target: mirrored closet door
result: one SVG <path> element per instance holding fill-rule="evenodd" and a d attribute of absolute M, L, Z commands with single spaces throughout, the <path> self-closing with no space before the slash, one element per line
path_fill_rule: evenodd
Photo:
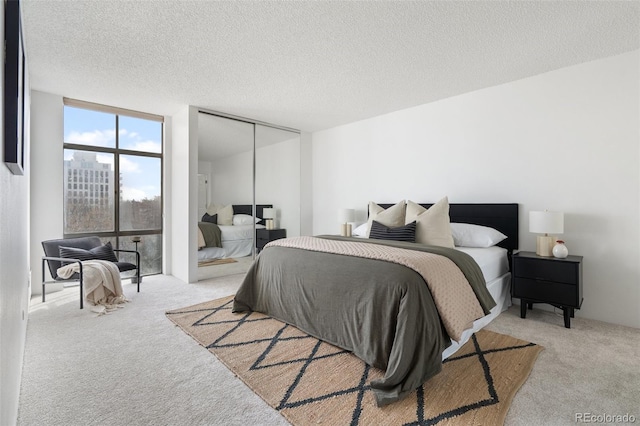
<path fill-rule="evenodd" d="M 278 238 L 300 235 L 300 134 L 294 131 L 201 111 L 198 120 L 198 236 L 198 280 L 246 272 L 250 266 L 255 256 L 268 242 Z"/>
<path fill-rule="evenodd" d="M 254 124 L 206 113 L 200 112 L 198 120 L 198 220 L 198 278 L 202 279 L 238 273 L 246 271 L 253 258 L 254 248 L 254 230 L 252 210 L 253 200 Z"/>
<path fill-rule="evenodd" d="M 258 251 L 268 242 L 278 238 L 300 236 L 300 134 L 292 131 L 256 124 L 256 169 L 255 190 L 257 203 L 274 206 L 267 213 L 266 229 L 257 230 L 257 245 Z"/>

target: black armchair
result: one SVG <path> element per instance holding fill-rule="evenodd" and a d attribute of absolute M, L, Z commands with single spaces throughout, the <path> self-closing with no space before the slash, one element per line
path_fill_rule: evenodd
<path fill-rule="evenodd" d="M 87 258 L 82 259 L 67 257 L 61 257 L 60 251 L 60 247 L 65 247 L 89 251 L 103 246 L 99 237 L 80 237 L 78 238 L 60 239 L 44 241 L 42 243 L 45 255 L 42 258 L 42 301 L 45 302 L 45 284 L 64 281 L 73 281 L 78 280 L 80 288 L 80 309 L 83 309 L 83 269 L 82 260 L 87 260 Z M 137 291 L 140 292 L 140 256 L 139 252 L 134 250 L 112 249 L 116 253 L 135 253 L 136 257 L 136 264 L 126 262 L 122 262 L 117 259 L 115 263 L 120 272 L 136 270 L 136 275 L 131 278 L 136 278 L 137 287 Z M 75 274 L 70 279 L 64 279 L 58 276 L 57 271 L 64 263 L 71 263 L 75 262 L 79 263 L 79 273 Z M 45 281 L 45 263 L 48 264 L 50 274 L 54 281 Z"/>

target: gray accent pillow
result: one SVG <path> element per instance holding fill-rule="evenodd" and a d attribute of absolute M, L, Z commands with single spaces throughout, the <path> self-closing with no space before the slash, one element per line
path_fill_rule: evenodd
<path fill-rule="evenodd" d="M 89 250 L 77 248 L 60 246 L 59 249 L 61 258 L 68 258 L 82 260 L 103 260 L 113 262 L 118 262 L 110 242 L 107 243 Z M 68 265 L 69 262 L 63 263 Z"/>
<path fill-rule="evenodd" d="M 207 213 L 206 212 L 203 216 L 201 221 L 203 222 L 207 222 L 215 224 L 217 224 L 217 214 L 210 215 Z"/>
<path fill-rule="evenodd" d="M 416 223 L 415 221 L 400 227 L 389 227 L 373 220 L 369 238 L 373 239 L 392 240 L 396 241 L 415 242 L 416 234 Z"/>

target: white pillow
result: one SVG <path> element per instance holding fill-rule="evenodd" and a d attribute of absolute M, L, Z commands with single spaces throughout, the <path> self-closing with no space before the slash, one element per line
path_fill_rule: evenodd
<path fill-rule="evenodd" d="M 352 236 L 365 237 L 367 236 L 368 228 L 368 222 L 362 224 L 358 226 L 354 229 L 352 231 Z"/>
<path fill-rule="evenodd" d="M 416 241 L 417 243 L 454 248 L 454 242 L 450 226 L 448 197 L 445 197 L 427 209 L 411 201 L 407 201 L 407 205 L 405 223 L 406 225 L 416 220 Z"/>
<path fill-rule="evenodd" d="M 233 206 L 230 204 L 226 206 L 214 204 L 210 204 L 207 209 L 207 214 L 212 215 L 217 214 L 217 224 L 220 225 L 229 225 L 227 226 L 233 225 Z"/>
<path fill-rule="evenodd" d="M 403 200 L 398 203 L 386 209 L 381 207 L 375 203 L 371 202 L 369 204 L 369 216 L 367 225 L 367 232 L 366 236 L 369 237 L 372 221 L 374 220 L 388 227 L 399 227 L 405 225 L 404 221 L 406 206 L 405 200 Z"/>
<path fill-rule="evenodd" d="M 508 237 L 499 231 L 493 228 L 479 225 L 464 223 L 451 223 L 450 226 L 455 246 L 462 247 L 470 247 L 485 248 L 494 246 Z"/>
<path fill-rule="evenodd" d="M 207 206 L 206 212 L 210 215 L 212 216 L 217 213 L 218 210 L 223 208 L 225 206 L 221 204 L 212 203 Z"/>
<path fill-rule="evenodd" d="M 250 225 L 254 223 L 254 222 L 257 223 L 261 221 L 261 218 L 257 218 L 257 216 L 254 220 L 253 216 L 245 214 L 235 214 L 237 215 L 233 215 L 232 222 L 234 226 L 245 225 Z"/>

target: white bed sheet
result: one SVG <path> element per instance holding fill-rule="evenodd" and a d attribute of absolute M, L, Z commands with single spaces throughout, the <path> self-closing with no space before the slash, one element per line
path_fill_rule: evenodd
<path fill-rule="evenodd" d="M 455 247 L 455 249 L 469 254 L 476 262 L 479 266 L 487 283 L 505 274 L 509 269 L 507 250 L 501 247 L 493 246 L 494 247 L 482 248 Z"/>
<path fill-rule="evenodd" d="M 206 247 L 198 251 L 198 261 L 210 260 L 226 258 L 238 258 L 248 256 L 252 254 L 253 239 L 243 239 L 245 240 L 225 241 L 221 242 L 223 247 Z"/>
<path fill-rule="evenodd" d="M 218 225 L 221 231 L 221 238 L 222 242 L 229 241 L 246 240 L 248 239 L 253 240 L 253 233 L 254 225 L 248 224 L 250 225 Z M 266 227 L 263 225 L 256 224 L 254 229 L 263 229 Z"/>
<path fill-rule="evenodd" d="M 207 260 L 211 260 L 224 258 L 226 253 L 225 249 L 221 247 L 205 247 L 197 251 L 198 257 L 199 262 Z"/>
<path fill-rule="evenodd" d="M 443 352 L 443 360 L 454 354 L 460 347 L 470 339 L 471 335 L 484 327 L 488 324 L 500 314 L 511 306 L 510 286 L 511 280 L 511 273 L 509 272 L 508 255 L 508 251 L 500 247 L 494 246 L 487 248 L 478 248 L 456 247 L 457 250 L 464 252 L 470 255 L 479 265 L 487 284 L 487 288 L 496 303 L 495 307 L 491 309 L 490 313 L 474 322 L 471 328 L 464 331 L 459 342 L 452 341 L 452 345 Z"/>
<path fill-rule="evenodd" d="M 452 344 L 443 353 L 443 360 L 451 356 L 462 346 L 469 340 L 472 334 L 483 328 L 487 325 L 501 313 L 508 309 L 511 305 L 510 282 L 511 284 L 511 273 L 509 272 L 487 283 L 487 287 L 490 293 L 496 302 L 496 306 L 491 309 L 490 313 L 474 322 L 471 328 L 464 331 L 460 341 L 458 342 L 452 340 Z"/>
<path fill-rule="evenodd" d="M 221 232 L 222 247 L 206 247 L 198 250 L 198 261 L 210 260 L 226 258 L 238 258 L 248 256 L 252 254 L 253 240 L 253 231 L 254 227 L 251 225 L 219 225 Z M 255 224 L 256 229 L 265 229 L 264 225 Z"/>
<path fill-rule="evenodd" d="M 455 249 L 466 253 L 472 256 L 481 269 L 486 282 L 489 282 L 505 274 L 509 269 L 507 250 L 501 247 L 495 246 L 485 248 L 455 247 Z M 359 238 L 367 238 L 365 237 L 355 236 Z"/>

